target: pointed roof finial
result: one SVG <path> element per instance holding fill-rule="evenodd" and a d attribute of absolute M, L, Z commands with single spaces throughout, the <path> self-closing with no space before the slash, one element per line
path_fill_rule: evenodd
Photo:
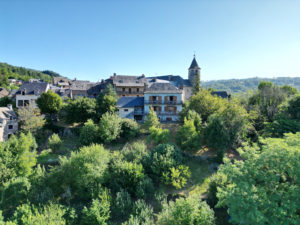
<path fill-rule="evenodd" d="M 195 68 L 199 68 L 198 64 L 195 58 L 195 54 L 194 53 L 194 57 L 190 66 L 189 69 Z"/>
<path fill-rule="evenodd" d="M 196 56 L 195 55 L 195 50 L 193 55 L 195 59 Z"/>

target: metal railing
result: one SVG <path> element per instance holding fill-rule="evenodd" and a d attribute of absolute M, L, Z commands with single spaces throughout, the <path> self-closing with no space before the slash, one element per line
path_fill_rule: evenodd
<path fill-rule="evenodd" d="M 145 99 L 144 104 L 158 104 L 173 105 L 178 105 L 183 104 L 182 101 L 152 101 L 146 100 Z"/>

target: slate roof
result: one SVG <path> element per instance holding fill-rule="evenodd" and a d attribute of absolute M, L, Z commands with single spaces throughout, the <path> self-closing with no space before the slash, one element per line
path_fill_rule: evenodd
<path fill-rule="evenodd" d="M 30 83 L 31 82 L 27 83 L 23 83 L 19 89 L 16 94 L 21 94 L 24 90 L 25 92 L 25 94 L 28 95 L 38 94 L 38 95 L 46 91 L 49 84 L 44 82 L 36 82 Z"/>
<path fill-rule="evenodd" d="M 136 107 L 140 107 L 144 105 L 144 97 L 132 97 L 127 96 L 123 97 L 120 97 L 117 102 L 117 107 L 124 108 Z"/>
<path fill-rule="evenodd" d="M 135 86 L 139 87 L 144 86 L 144 84 L 148 82 L 144 75 L 140 76 L 136 76 L 118 75 L 113 75 L 111 78 L 113 82 L 114 85 L 119 86 Z"/>
<path fill-rule="evenodd" d="M 68 78 L 62 77 L 53 77 L 53 84 L 57 85 L 59 83 L 65 83 L 70 84 L 71 82 Z"/>
<path fill-rule="evenodd" d="M 10 119 L 10 116 L 14 117 L 12 118 L 14 119 L 18 118 L 17 117 L 16 113 L 11 109 L 7 107 L 0 107 L 0 118 L 3 119 Z"/>
<path fill-rule="evenodd" d="M 194 57 L 190 66 L 189 69 L 198 68 L 199 68 L 197 61 L 196 61 L 195 57 Z"/>
<path fill-rule="evenodd" d="M 151 83 L 146 89 L 144 93 L 182 93 L 182 90 L 179 89 L 170 83 L 165 83 L 153 82 L 155 83 Z"/>
<path fill-rule="evenodd" d="M 217 95 L 219 97 L 225 98 L 229 98 L 232 96 L 230 95 L 225 91 L 215 91 L 210 94 L 215 95 Z"/>
<path fill-rule="evenodd" d="M 174 85 L 174 86 L 179 87 L 183 86 L 187 86 L 191 87 L 192 85 L 188 79 L 183 79 L 181 76 L 177 75 L 163 75 L 161 76 L 149 77 L 148 80 L 151 79 L 149 80 L 157 78 L 159 80 L 164 80 L 168 81 Z"/>
<path fill-rule="evenodd" d="M 77 81 L 73 81 L 71 86 L 70 89 L 73 90 L 85 90 L 85 91 L 89 89 L 90 87 L 94 85 L 95 84 L 88 81 L 83 81 L 75 80 Z"/>

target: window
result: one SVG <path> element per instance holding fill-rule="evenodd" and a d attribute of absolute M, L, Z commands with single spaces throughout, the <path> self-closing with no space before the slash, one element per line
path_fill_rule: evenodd
<path fill-rule="evenodd" d="M 25 91 L 22 91 L 22 95 L 25 95 Z"/>
<path fill-rule="evenodd" d="M 12 118 L 14 117 L 10 116 L 10 120 L 14 119 Z"/>
<path fill-rule="evenodd" d="M 174 96 L 170 96 L 170 101 L 173 102 L 174 100 Z"/>
<path fill-rule="evenodd" d="M 10 130 L 13 129 L 13 125 L 8 125 L 8 129 Z"/>
<path fill-rule="evenodd" d="M 137 92 L 139 92 L 139 88 L 137 88 Z"/>
<path fill-rule="evenodd" d="M 172 121 L 172 117 L 168 117 L 167 116 L 166 121 Z"/>
<path fill-rule="evenodd" d="M 18 106 L 23 106 L 23 100 L 18 100 Z"/>
<path fill-rule="evenodd" d="M 129 93 L 131 93 L 131 88 L 129 88 Z"/>
<path fill-rule="evenodd" d="M 128 109 L 124 109 L 125 112 L 128 112 Z"/>
<path fill-rule="evenodd" d="M 122 88 L 122 91 L 125 92 L 125 88 Z"/>
<path fill-rule="evenodd" d="M 12 134 L 8 134 L 8 138 L 10 138 Z"/>
<path fill-rule="evenodd" d="M 24 100 L 24 106 L 29 106 L 29 100 Z"/>

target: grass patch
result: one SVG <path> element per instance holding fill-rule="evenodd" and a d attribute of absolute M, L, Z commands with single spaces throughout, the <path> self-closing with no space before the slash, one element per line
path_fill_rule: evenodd
<path fill-rule="evenodd" d="M 37 163 L 40 164 L 47 164 L 52 161 L 58 161 L 59 159 L 59 155 L 57 154 L 52 153 L 51 149 L 46 149 L 48 150 L 44 150 L 38 155 L 37 159 Z"/>

